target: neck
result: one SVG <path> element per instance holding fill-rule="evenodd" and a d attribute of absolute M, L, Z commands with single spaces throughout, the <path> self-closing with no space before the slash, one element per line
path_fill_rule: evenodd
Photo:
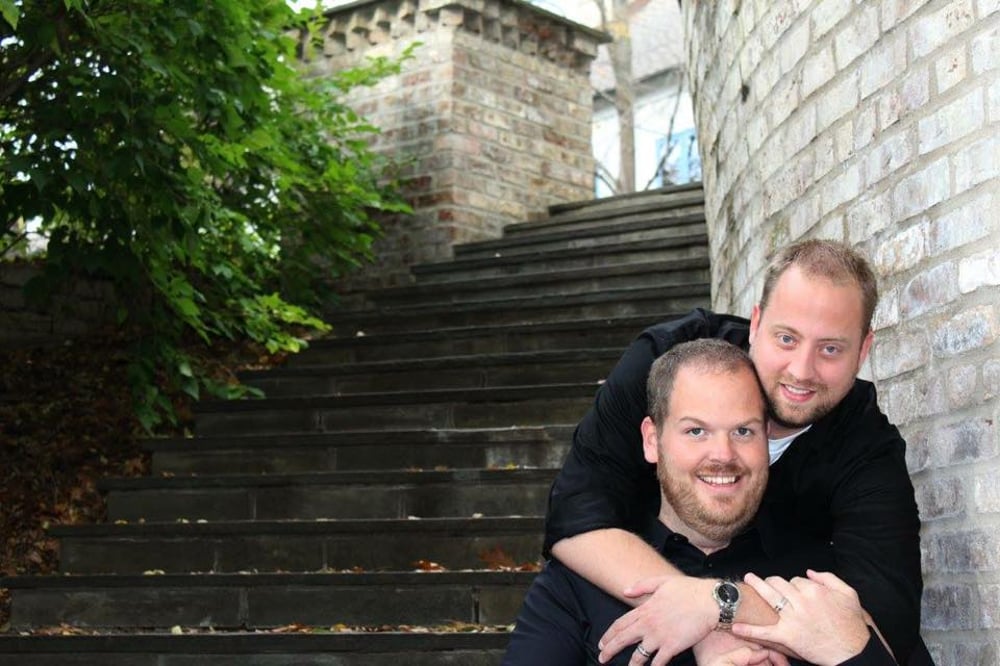
<path fill-rule="evenodd" d="M 690 543 L 707 555 L 711 554 L 729 545 L 729 539 L 721 540 L 711 538 L 702 534 L 682 521 L 676 514 L 665 498 L 661 498 L 661 510 L 659 514 L 659 520 L 672 531 L 687 538 Z"/>
<path fill-rule="evenodd" d="M 804 426 L 790 427 L 781 425 L 772 420 L 768 422 L 768 438 L 773 440 L 788 437 L 800 433 L 810 426 Z"/>

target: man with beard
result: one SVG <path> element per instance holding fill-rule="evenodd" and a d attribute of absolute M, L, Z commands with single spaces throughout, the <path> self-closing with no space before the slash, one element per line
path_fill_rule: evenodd
<path fill-rule="evenodd" d="M 864 258 L 843 243 L 808 239 L 782 249 L 767 269 L 760 301 L 749 319 L 697 310 L 682 318 L 649 327 L 629 347 L 597 393 L 594 404 L 575 431 L 571 450 L 552 488 L 546 522 L 545 552 L 601 589 L 636 608 L 615 622 L 600 642 L 602 664 L 627 646 L 642 645 L 654 658 L 633 650 L 629 666 L 663 666 L 671 656 L 711 635 L 724 610 L 713 596 L 713 581 L 683 575 L 640 538 L 645 514 L 655 511 L 661 497 L 654 470 L 644 457 L 639 425 L 647 414 L 645 383 L 653 360 L 680 342 L 701 338 L 719 338 L 749 350 L 769 404 L 770 481 L 763 502 L 769 519 L 784 532 L 832 543 L 836 574 L 856 591 L 901 663 L 929 663 L 929 657 L 919 637 L 921 581 L 918 513 L 905 462 L 905 441 L 879 410 L 873 384 L 855 378 L 872 345 L 871 319 L 879 298 L 874 275 Z M 769 624 L 778 618 L 748 586 L 738 586 L 744 601 L 735 617 L 738 623 Z"/>
<path fill-rule="evenodd" d="M 764 514 L 756 515 L 769 477 L 765 402 L 753 366 L 745 352 L 722 340 L 705 339 L 677 345 L 653 363 L 648 380 L 649 415 L 640 423 L 644 459 L 655 466 L 661 497 L 659 516 L 650 515 L 642 534 L 647 543 L 686 574 L 710 578 L 716 597 L 728 600 L 737 588 L 731 581 L 751 571 L 789 576 L 806 572 L 807 565 L 823 567 L 831 560 L 812 550 L 789 549 L 789 539 Z M 597 661 L 599 637 L 628 607 L 553 559 L 536 578 L 524 599 L 503 664 L 510 666 L 580 666 Z M 857 664 L 894 664 L 880 642 L 869 633 L 858 607 L 846 615 L 828 602 L 830 594 L 823 594 L 819 603 L 824 621 L 836 615 L 838 628 L 831 633 L 829 622 L 815 629 L 828 644 L 816 651 L 823 664 L 839 664 L 852 657 Z M 695 654 L 688 649 L 669 663 L 694 664 Z M 789 590 L 796 603 L 805 608 L 807 599 Z M 785 664 L 779 655 L 763 652 L 763 656 Z M 785 579 L 770 578 L 770 585 L 784 585 Z M 630 654 L 622 653 L 615 663 L 626 663 Z M 641 654 L 649 651 L 640 644 L 635 649 Z M 818 552 L 833 555 L 827 546 Z M 764 593 L 770 595 L 774 589 L 765 586 Z M 726 620 L 731 624 L 734 618 L 731 611 Z M 775 600 L 776 607 L 789 603 Z"/>

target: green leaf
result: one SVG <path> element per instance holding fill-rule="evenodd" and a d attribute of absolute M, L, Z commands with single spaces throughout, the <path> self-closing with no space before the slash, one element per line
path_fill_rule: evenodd
<path fill-rule="evenodd" d="M 200 311 L 194 301 L 186 297 L 182 297 L 172 300 L 175 307 L 181 314 L 187 318 L 194 318 L 199 315 Z"/>
<path fill-rule="evenodd" d="M 20 15 L 20 10 L 14 0 L 0 0 L 0 16 L 16 31 L 18 27 L 18 22 Z"/>
<path fill-rule="evenodd" d="M 182 391 L 195 400 L 199 400 L 200 396 L 199 385 L 197 379 L 191 378 L 182 382 Z"/>

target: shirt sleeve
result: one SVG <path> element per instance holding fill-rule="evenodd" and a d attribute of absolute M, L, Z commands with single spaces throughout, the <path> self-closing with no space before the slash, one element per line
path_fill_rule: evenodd
<path fill-rule="evenodd" d="M 839 576 L 856 589 L 864 607 L 903 664 L 919 642 L 920 604 L 922 589 L 919 544 L 919 515 L 903 454 L 905 444 L 896 430 L 886 421 L 881 440 L 869 437 L 865 444 L 878 453 L 858 459 L 853 467 L 847 469 L 833 494 L 831 512 L 833 518 L 832 540 Z"/>
<path fill-rule="evenodd" d="M 501 666 L 578 666 L 588 662 L 587 657 L 582 613 L 568 583 L 564 577 L 553 571 L 550 564 L 535 578 L 526 595 L 512 632 Z"/>
<path fill-rule="evenodd" d="M 614 527 L 638 531 L 636 511 L 641 506 L 643 513 L 657 510 L 660 502 L 655 483 L 655 468 L 644 460 L 639 426 L 647 411 L 645 385 L 650 366 L 657 355 L 654 340 L 644 333 L 631 344 L 598 390 L 594 403 L 575 430 L 571 448 L 551 488 L 546 523 L 545 553 L 560 539 L 599 529 Z"/>

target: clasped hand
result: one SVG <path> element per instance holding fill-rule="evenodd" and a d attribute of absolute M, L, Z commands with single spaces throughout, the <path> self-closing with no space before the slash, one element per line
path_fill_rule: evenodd
<path fill-rule="evenodd" d="M 634 650 L 628 666 L 642 666 L 648 663 L 654 666 L 662 666 L 682 651 L 693 646 L 713 631 L 718 615 L 718 609 L 710 594 L 715 581 L 674 575 L 642 580 L 623 592 L 626 597 L 636 599 L 645 598 L 640 605 L 623 615 L 610 626 L 599 642 L 600 652 L 599 663 L 606 663 L 628 646 L 641 645 L 643 650 Z M 652 658 L 645 657 L 642 652 L 653 654 Z M 689 600 L 688 603 L 678 603 L 679 599 Z M 728 644 L 727 649 L 732 650 L 735 644 Z"/>

